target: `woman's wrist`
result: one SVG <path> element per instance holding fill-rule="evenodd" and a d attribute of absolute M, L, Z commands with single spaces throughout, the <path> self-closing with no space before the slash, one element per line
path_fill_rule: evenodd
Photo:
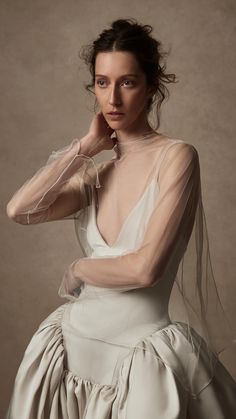
<path fill-rule="evenodd" d="M 87 134 L 79 140 L 78 154 L 84 154 L 89 157 L 93 157 L 96 153 L 97 155 L 96 149 L 95 142 L 91 135 Z"/>

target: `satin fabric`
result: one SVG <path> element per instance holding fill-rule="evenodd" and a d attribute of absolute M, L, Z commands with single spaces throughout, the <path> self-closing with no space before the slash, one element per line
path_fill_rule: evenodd
<path fill-rule="evenodd" d="M 202 339 L 193 329 L 190 342 L 187 325 L 180 322 L 171 322 L 168 312 L 168 303 L 174 276 L 174 266 L 178 267 L 179 258 L 178 253 L 172 261 L 172 269 L 166 272 L 165 280 L 156 283 L 154 287 L 136 289 L 120 292 L 116 289 L 101 288 L 86 284 L 81 286 L 78 298 L 60 306 L 47 318 L 41 324 L 29 343 L 18 371 L 10 404 L 7 415 L 7 419 L 142 419 L 210 419 L 230 419 L 236 417 L 236 383 L 220 362 L 216 364 L 214 377 L 212 377 L 207 355 Z M 157 183 L 152 183 L 136 207 L 124 229 L 118 246 L 112 249 L 112 256 L 121 254 L 129 249 L 135 248 L 142 238 L 138 235 L 127 234 L 135 223 L 145 223 L 152 210 L 158 191 Z M 91 204 L 87 236 L 88 244 L 93 250 L 91 257 L 110 256 L 111 251 L 100 235 L 95 222 L 95 195 Z M 199 356 L 198 369 L 192 384 L 191 369 L 191 362 L 195 363 L 194 356 Z M 192 352 L 192 344 L 196 349 L 196 353 Z"/>

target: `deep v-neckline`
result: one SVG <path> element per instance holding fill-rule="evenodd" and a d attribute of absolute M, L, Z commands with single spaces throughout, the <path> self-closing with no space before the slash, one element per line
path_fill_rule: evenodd
<path fill-rule="evenodd" d="M 113 244 L 109 245 L 103 237 L 98 227 L 97 220 L 97 213 L 96 209 L 97 197 L 95 193 L 94 187 L 93 186 L 92 203 L 92 218 L 95 229 L 98 236 L 101 241 L 106 248 L 112 249 L 116 247 L 121 241 L 122 236 L 127 225 L 134 213 L 137 209 L 139 206 L 141 202 L 143 202 L 144 198 L 149 191 L 154 182 L 156 187 L 158 187 L 158 175 L 156 172 L 149 184 L 145 189 L 143 193 L 137 202 L 131 210 L 126 218 L 123 223 L 116 239 Z M 160 158 L 160 162 L 158 156 L 159 165 L 160 167 L 161 162 L 169 148 L 170 147 L 174 144 L 178 143 L 182 143 L 185 141 L 178 139 L 174 139 L 169 143 L 168 143 L 167 147 L 164 147 L 162 152 L 161 153 Z"/>
<path fill-rule="evenodd" d="M 155 182 L 157 187 L 157 181 L 156 177 L 154 177 L 149 184 L 145 189 L 143 193 L 134 206 L 130 211 L 125 219 L 123 223 L 116 239 L 114 243 L 110 245 L 109 245 L 103 237 L 98 227 L 97 220 L 96 206 L 97 198 L 94 189 L 93 190 L 93 197 L 92 208 L 93 222 L 97 233 L 99 237 L 102 242 L 106 247 L 111 249 L 117 246 L 121 239 L 124 230 L 133 215 L 134 212 L 136 211 L 140 204 L 144 199 L 144 198 L 149 191 L 151 187 L 154 183 Z"/>

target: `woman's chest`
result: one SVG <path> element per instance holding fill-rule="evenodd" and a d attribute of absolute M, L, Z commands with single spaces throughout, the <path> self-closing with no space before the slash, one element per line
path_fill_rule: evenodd
<path fill-rule="evenodd" d="M 157 179 L 159 156 L 162 150 L 161 148 L 154 152 L 151 150 L 145 153 L 135 153 L 120 161 L 114 160 L 100 178 L 101 188 L 93 188 L 93 220 L 97 231 L 104 242 L 109 246 L 114 246 L 119 242 L 123 235 L 127 233 L 129 226 L 129 233 L 134 235 L 134 230 L 140 227 L 140 216 L 143 215 L 144 223 L 151 208 L 153 208 L 155 196 L 158 188 Z"/>

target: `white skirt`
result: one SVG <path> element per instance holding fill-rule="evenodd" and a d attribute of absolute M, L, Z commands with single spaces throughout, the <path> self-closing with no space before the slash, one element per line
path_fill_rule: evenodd
<path fill-rule="evenodd" d="M 114 323 L 114 308 L 117 301 L 114 293 L 114 301 L 109 296 L 112 309 L 109 321 L 104 326 L 101 300 L 81 299 L 61 305 L 43 321 L 29 343 L 18 371 L 6 419 L 158 419 L 210 419 L 232 419 L 236 417 L 236 383 L 222 364 L 218 362 L 213 379 L 209 374 L 209 369 L 203 349 L 200 355 L 199 373 L 194 384 L 194 392 L 189 391 L 186 363 L 190 349 L 190 343 L 187 338 L 185 324 L 178 322 L 172 324 L 168 318 L 159 323 L 151 322 L 141 322 L 132 328 L 121 324 Z M 88 308 L 91 302 L 93 311 Z M 196 333 L 196 346 L 199 337 Z M 122 306 L 118 310 L 122 314 Z"/>

